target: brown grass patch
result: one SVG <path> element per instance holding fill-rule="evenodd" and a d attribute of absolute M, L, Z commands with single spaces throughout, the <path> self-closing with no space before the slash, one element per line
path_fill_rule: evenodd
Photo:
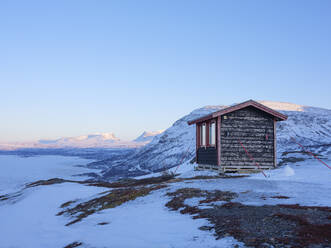
<path fill-rule="evenodd" d="M 309 222 L 306 218 L 302 216 L 285 214 L 281 213 L 278 213 L 273 215 L 273 216 L 284 219 L 288 221 L 294 222 L 298 225 L 296 230 L 297 234 L 297 241 L 298 245 L 295 247 L 309 247 L 312 245 L 322 244 L 324 245 L 331 244 L 331 224 L 313 224 Z"/>
<path fill-rule="evenodd" d="M 298 236 L 299 238 L 298 242 L 303 246 L 300 247 L 304 247 L 309 246 L 315 244 L 320 244 L 329 245 L 330 247 L 331 241 L 331 224 L 323 224 L 319 225 L 308 223 L 305 225 L 301 225 L 303 226 L 299 228 Z"/>
<path fill-rule="evenodd" d="M 239 241 L 243 242 L 247 247 L 273 247 L 277 248 L 288 247 L 329 247 L 331 243 L 331 232 L 330 207 L 316 207 L 293 205 L 275 205 L 251 206 L 229 201 L 237 195 L 230 192 L 213 191 L 209 191 L 193 188 L 183 188 L 167 194 L 172 199 L 165 205 L 172 210 L 177 210 L 184 214 L 191 214 L 193 219 L 202 218 L 206 219 L 212 224 L 209 226 L 204 226 L 199 229 L 208 231 L 214 228 L 216 238 L 219 239 L 228 236 L 232 236 Z M 199 204 L 223 200 L 228 202 L 220 206 L 215 206 L 212 208 L 199 208 L 199 205 L 195 206 L 190 206 L 185 204 L 185 200 L 194 197 L 204 197 L 205 199 L 199 201 Z M 282 199 L 287 199 L 287 197 L 279 196 L 275 197 Z"/>
<path fill-rule="evenodd" d="M 106 225 L 110 223 L 108 222 L 102 222 L 98 223 L 98 225 Z"/>
<path fill-rule="evenodd" d="M 155 184 L 161 184 L 173 180 L 175 180 L 175 175 L 171 174 L 165 174 L 167 175 L 162 175 L 157 177 L 153 177 L 140 179 L 130 179 L 132 178 L 124 179 L 115 182 L 97 181 L 93 181 L 89 180 L 83 181 L 70 180 L 59 178 L 54 178 L 46 180 L 40 180 L 30 183 L 26 185 L 26 188 L 33 187 L 51 185 L 65 183 L 74 183 L 83 184 L 89 186 L 101 187 L 110 188 L 121 188 L 128 187 L 145 186 Z"/>
<path fill-rule="evenodd" d="M 278 204 L 277 206 L 284 208 L 292 209 L 303 210 L 310 210 L 308 209 L 314 210 L 318 210 L 327 212 L 331 212 L 331 207 L 314 206 L 302 206 L 298 204 Z"/>
<path fill-rule="evenodd" d="M 189 214 L 194 215 L 202 212 L 200 210 L 198 207 L 194 206 L 193 207 L 185 204 L 185 200 L 196 197 L 204 197 L 207 199 L 198 201 L 200 204 L 205 203 L 210 203 L 218 201 L 229 201 L 237 196 L 237 194 L 232 192 L 215 190 L 211 191 L 203 190 L 195 188 L 183 188 L 173 192 L 167 193 L 167 195 L 173 198 L 165 205 L 170 209 L 175 211 L 183 208 L 180 212 L 183 214 Z"/>
<path fill-rule="evenodd" d="M 278 199 L 288 199 L 291 197 L 280 195 L 276 196 L 272 196 L 271 198 Z"/>
<path fill-rule="evenodd" d="M 272 217 L 276 217 L 281 218 L 285 220 L 295 222 L 301 225 L 306 225 L 308 223 L 306 219 L 307 218 L 305 218 L 301 216 L 287 214 L 281 213 L 276 213 L 272 215 Z"/>
<path fill-rule="evenodd" d="M 82 242 L 76 242 L 78 241 L 74 242 L 65 246 L 64 248 L 73 248 L 78 247 L 82 245 Z"/>
<path fill-rule="evenodd" d="M 73 200 L 66 202 L 62 204 L 61 204 L 60 208 L 64 208 L 67 207 L 72 204 L 76 202 L 78 200 Z"/>
<path fill-rule="evenodd" d="M 112 190 L 101 196 L 90 200 L 85 202 L 80 203 L 72 207 L 66 207 L 71 205 L 72 203 L 67 202 L 61 205 L 66 209 L 61 211 L 57 214 L 58 216 L 63 215 L 71 216 L 71 217 L 75 218 L 70 222 L 65 225 L 68 226 L 78 222 L 92 214 L 106 209 L 113 208 L 121 205 L 126 202 L 134 200 L 139 197 L 146 196 L 152 191 L 160 189 L 166 187 L 166 185 L 157 185 L 157 186 L 134 188 L 131 187 L 129 188 L 118 189 Z"/>
<path fill-rule="evenodd" d="M 58 178 L 51 178 L 53 179 L 44 180 L 40 180 L 30 183 L 26 185 L 27 188 L 31 187 L 35 187 L 45 185 L 49 185 L 58 184 L 66 182 L 80 183 L 84 183 L 83 182 L 71 180 L 69 180 Z"/>
<path fill-rule="evenodd" d="M 0 195 L 0 201 L 4 201 L 9 199 L 8 196 L 9 195 Z"/>

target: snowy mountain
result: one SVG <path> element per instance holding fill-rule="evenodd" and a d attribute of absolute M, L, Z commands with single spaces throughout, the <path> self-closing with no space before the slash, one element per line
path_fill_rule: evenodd
<path fill-rule="evenodd" d="M 124 141 L 118 138 L 112 133 L 98 133 L 92 134 L 73 137 L 65 137 L 57 139 L 47 139 L 41 140 L 34 142 L 19 143 L 19 142 L 7 144 L 0 144 L 0 150 L 13 150 L 17 149 L 38 148 L 43 148 L 47 149 L 54 148 L 133 148 L 140 147 L 146 144 L 158 133 L 156 132 L 146 132 L 134 141 Z"/>
<path fill-rule="evenodd" d="M 116 137 L 113 133 L 95 133 L 97 134 L 92 134 L 80 136 L 72 137 L 66 137 L 53 140 L 40 140 L 39 139 L 38 144 L 45 145 L 49 145 L 61 147 L 106 147 L 114 145 L 116 143 L 120 142 L 120 139 Z"/>
<path fill-rule="evenodd" d="M 145 131 L 138 137 L 134 140 L 132 141 L 137 142 L 146 142 L 151 141 L 154 137 L 155 136 L 160 134 L 165 130 L 158 130 L 160 131 L 149 132 Z"/>
<path fill-rule="evenodd" d="M 156 172 L 176 166 L 182 162 L 192 160 L 195 156 L 195 125 L 189 126 L 186 122 L 219 110 L 228 106 L 207 106 L 196 110 L 178 120 L 169 128 L 159 135 L 155 136 L 150 143 L 138 149 L 130 156 L 124 160 L 106 160 L 90 164 L 91 166 L 104 168 L 104 176 L 107 178 L 120 175 L 125 176 L 132 176 L 141 175 L 152 172 Z M 301 149 L 291 139 L 292 136 L 299 142 L 314 152 L 330 152 L 331 136 L 331 110 L 288 103 L 265 101 L 261 101 L 262 104 L 288 115 L 288 120 L 277 123 L 277 145 L 278 161 L 281 161 L 282 153 L 286 151 L 297 151 Z"/>

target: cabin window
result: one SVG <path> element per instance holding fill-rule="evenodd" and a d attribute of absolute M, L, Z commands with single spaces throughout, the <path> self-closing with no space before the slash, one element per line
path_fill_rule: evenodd
<path fill-rule="evenodd" d="M 201 126 L 200 131 L 200 145 L 202 146 L 206 146 L 206 125 L 204 122 Z"/>
<path fill-rule="evenodd" d="M 216 143 L 216 124 L 215 122 L 211 122 L 209 126 L 209 144 L 211 145 L 215 145 Z"/>

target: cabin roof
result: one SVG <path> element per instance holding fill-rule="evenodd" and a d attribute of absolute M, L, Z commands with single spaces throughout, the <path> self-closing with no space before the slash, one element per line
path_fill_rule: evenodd
<path fill-rule="evenodd" d="M 189 126 L 190 125 L 201 122 L 221 116 L 232 112 L 243 108 L 251 106 L 256 108 L 273 116 L 274 116 L 277 121 L 282 121 L 287 119 L 287 116 L 264 105 L 257 102 L 253 100 L 249 100 L 244 102 L 243 102 L 223 109 L 212 113 L 194 120 L 188 122 Z"/>

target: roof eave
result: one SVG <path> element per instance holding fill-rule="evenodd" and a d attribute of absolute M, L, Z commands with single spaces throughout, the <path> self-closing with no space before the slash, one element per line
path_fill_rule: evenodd
<path fill-rule="evenodd" d="M 194 124 L 205 121 L 206 120 L 212 119 L 212 117 L 213 119 L 212 114 L 209 114 L 207 115 L 194 120 L 190 121 L 187 122 L 189 126 L 190 125 Z"/>
<path fill-rule="evenodd" d="M 234 106 L 232 106 L 227 108 L 213 113 L 212 116 L 212 118 L 217 118 L 215 117 L 221 116 L 246 107 L 251 106 L 255 107 L 255 108 L 259 109 L 264 112 L 268 113 L 273 116 L 279 119 L 279 121 L 282 121 L 287 119 L 287 116 L 266 106 L 252 100 L 250 100 Z"/>
<path fill-rule="evenodd" d="M 229 107 L 222 110 L 217 111 L 213 113 L 188 122 L 188 126 L 194 124 L 218 117 L 237 110 L 241 109 L 245 107 L 252 106 L 275 117 L 276 121 L 282 121 L 287 120 L 288 117 L 285 115 L 266 106 L 252 100 L 248 100 L 248 101 Z"/>

